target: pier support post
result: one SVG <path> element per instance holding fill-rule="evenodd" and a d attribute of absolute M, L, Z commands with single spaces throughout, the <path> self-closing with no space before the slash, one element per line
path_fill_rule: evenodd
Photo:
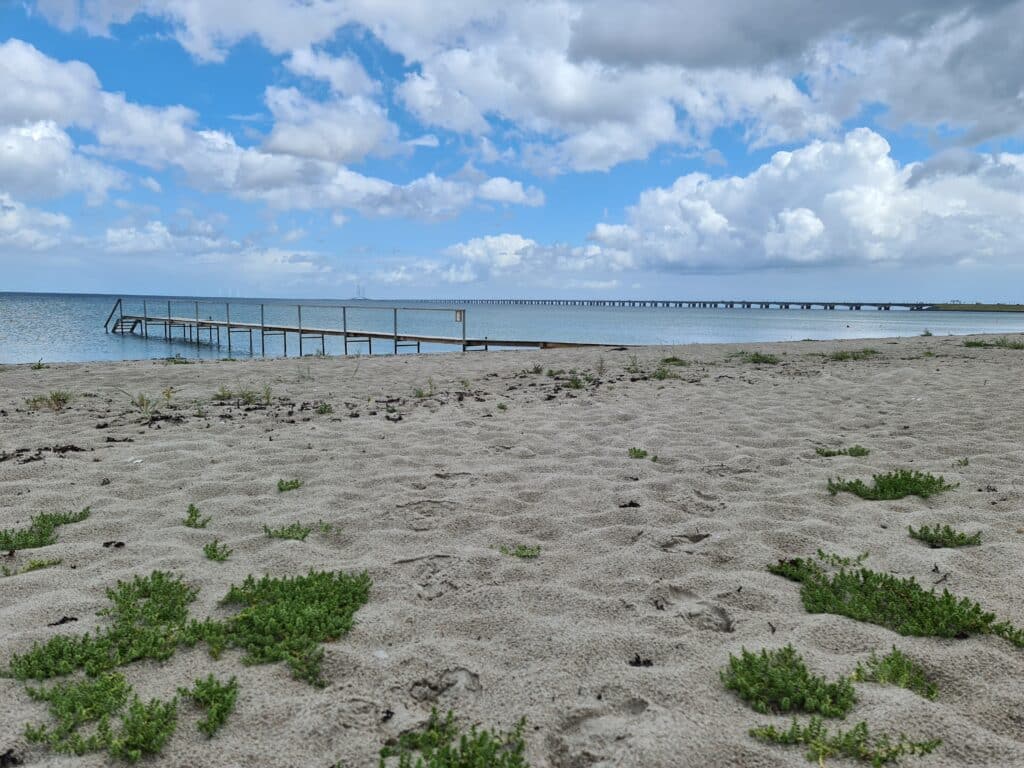
<path fill-rule="evenodd" d="M 265 358 L 265 309 L 264 304 L 261 303 L 260 308 L 261 311 L 260 318 L 261 352 L 261 356 Z"/>
<path fill-rule="evenodd" d="M 297 305 L 298 315 L 298 335 L 299 351 L 300 359 L 303 355 L 303 340 L 302 319 L 302 315 L 301 304 Z"/>
<path fill-rule="evenodd" d="M 143 304 L 143 333 L 144 337 L 148 339 L 148 318 L 147 303 L 144 299 Z"/>
<path fill-rule="evenodd" d="M 194 310 L 195 308 L 196 332 L 196 341 L 197 347 L 200 343 L 199 330 L 199 304 L 196 300 Z"/>
<path fill-rule="evenodd" d="M 398 329 L 397 318 L 398 312 L 397 308 L 393 308 L 393 330 L 394 350 L 394 354 L 397 355 L 399 350 L 398 343 Z"/>
<path fill-rule="evenodd" d="M 343 343 L 344 355 L 347 356 L 348 354 L 348 343 L 347 320 L 347 308 L 343 306 L 342 309 L 343 331 Z"/>
<path fill-rule="evenodd" d="M 227 338 L 227 342 L 229 357 L 231 357 L 232 347 L 231 329 L 230 314 L 230 304 L 229 301 L 226 305 L 226 320 Z"/>

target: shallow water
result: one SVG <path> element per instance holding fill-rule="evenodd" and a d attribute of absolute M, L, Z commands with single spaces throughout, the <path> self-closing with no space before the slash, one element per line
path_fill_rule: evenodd
<path fill-rule="evenodd" d="M 599 344 L 686 344 L 916 336 L 928 329 L 935 335 L 1024 332 L 1024 313 L 999 313 L 819 310 L 574 307 L 494 305 L 468 305 L 466 313 L 466 333 L 471 337 L 587 342 Z M 107 334 L 102 327 L 118 296 L 94 295 L 0 293 L 0 363 L 52 362 L 159 358 L 177 355 L 192 358 L 220 358 L 229 354 L 226 333 L 222 332 L 219 346 L 205 339 L 200 345 L 180 338 L 167 342 L 160 328 L 152 327 L 151 336 Z M 463 329 L 452 311 L 438 311 L 439 305 L 430 302 L 312 301 L 302 302 L 302 324 L 306 327 L 342 327 L 341 305 L 345 303 L 347 327 L 390 332 L 395 318 L 392 306 L 405 307 L 398 312 L 399 331 L 460 337 Z M 224 319 L 229 311 L 233 321 L 259 322 L 261 309 L 266 323 L 297 325 L 297 302 L 278 300 L 225 300 L 184 297 L 125 297 L 124 313 L 142 314 L 144 301 L 148 314 Z M 248 334 L 233 334 L 230 355 L 237 358 L 264 353 L 257 333 L 250 353 Z M 265 339 L 265 354 L 276 357 L 284 353 L 281 336 Z M 327 338 L 325 352 L 330 355 L 343 353 L 342 340 Z M 302 346 L 305 354 L 320 352 L 320 341 L 306 340 Z M 296 335 L 288 335 L 288 355 L 298 354 L 299 345 Z M 391 343 L 375 343 L 374 354 L 393 352 Z M 423 345 L 423 351 L 453 351 L 456 347 Z M 366 354 L 366 345 L 350 345 L 350 353 Z"/>

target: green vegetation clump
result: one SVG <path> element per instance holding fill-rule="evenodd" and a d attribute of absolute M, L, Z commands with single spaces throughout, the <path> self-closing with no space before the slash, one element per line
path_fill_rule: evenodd
<path fill-rule="evenodd" d="M 652 378 L 656 380 L 664 380 L 672 378 L 678 378 L 678 376 L 674 373 L 664 364 L 660 364 L 651 375 Z"/>
<path fill-rule="evenodd" d="M 845 732 L 840 728 L 832 735 L 820 717 L 812 717 L 807 725 L 800 725 L 795 718 L 789 730 L 781 731 L 770 725 L 751 729 L 750 735 L 762 741 L 783 745 L 799 745 L 807 747 L 806 758 L 823 766 L 827 758 L 838 756 L 847 757 L 869 763 L 876 768 L 909 755 L 923 756 L 932 753 L 942 742 L 938 739 L 916 742 L 909 741 L 902 735 L 894 741 L 891 736 L 872 737 L 866 723 L 862 722 Z"/>
<path fill-rule="evenodd" d="M 232 586 L 222 603 L 243 606 L 240 612 L 225 620 L 189 620 L 188 607 L 199 591 L 184 584 L 180 578 L 156 570 L 149 577 L 137 577 L 106 591 L 112 605 L 99 613 L 112 619 L 112 625 L 93 634 L 74 636 L 59 635 L 42 644 L 36 643 L 27 653 L 12 655 L 8 674 L 18 680 L 43 680 L 71 674 L 81 668 L 92 678 L 142 658 L 163 661 L 171 657 L 179 645 L 192 645 L 204 640 L 215 658 L 228 648 L 246 649 L 245 663 L 287 662 L 296 678 L 319 684 L 323 650 L 316 644 L 338 639 L 352 628 L 354 614 L 369 598 L 370 578 L 365 572 L 354 576 L 341 573 L 311 571 L 308 575 L 281 579 L 248 577 L 241 587 Z"/>
<path fill-rule="evenodd" d="M 55 559 L 30 559 L 26 565 L 19 569 L 12 569 L 5 565 L 0 567 L 0 572 L 5 577 L 23 574 L 56 566 L 62 564 L 62 559 L 57 558 Z"/>
<path fill-rule="evenodd" d="M 970 339 L 963 342 L 963 347 L 974 348 L 986 348 L 994 346 L 991 342 L 986 341 L 982 340 L 976 340 Z"/>
<path fill-rule="evenodd" d="M 59 526 L 80 522 L 88 518 L 91 511 L 87 506 L 80 513 L 43 513 L 32 517 L 28 528 L 16 529 L 6 529 L 0 530 L 0 551 L 9 551 L 44 547 L 56 543 L 56 530 Z"/>
<path fill-rule="evenodd" d="M 523 737 L 525 718 L 519 721 L 512 731 L 505 733 L 489 731 L 472 726 L 469 732 L 460 732 L 454 721 L 454 714 L 450 711 L 443 721 L 435 708 L 425 729 L 419 732 L 403 733 L 396 745 L 384 747 L 380 753 L 379 768 L 529 768 L 525 755 L 525 744 Z M 396 763 L 390 758 L 398 758 Z"/>
<path fill-rule="evenodd" d="M 636 459 L 642 459 L 647 458 L 648 454 L 646 450 L 634 447 L 628 449 L 628 454 L 629 458 Z"/>
<path fill-rule="evenodd" d="M 221 385 L 217 392 L 213 394 L 212 400 L 219 402 L 227 402 L 234 398 L 234 393 L 224 385 Z"/>
<path fill-rule="evenodd" d="M 938 694 L 938 687 L 929 680 L 923 668 L 900 651 L 894 647 L 890 653 L 880 658 L 873 652 L 865 665 L 858 664 L 853 676 L 854 681 L 894 685 L 910 690 L 927 699 L 934 700 Z"/>
<path fill-rule="evenodd" d="M 204 545 L 203 552 L 207 559 L 219 562 L 225 562 L 234 551 L 225 544 L 221 544 L 216 538 L 214 541 Z"/>
<path fill-rule="evenodd" d="M 522 544 L 518 544 L 513 547 L 509 547 L 503 545 L 498 548 L 502 555 L 512 556 L 523 559 L 534 559 L 538 557 L 541 551 L 541 545 L 535 545 L 531 546 Z"/>
<path fill-rule="evenodd" d="M 508 407 L 506 403 L 502 402 L 500 402 L 496 405 L 497 409 L 502 411 L 506 411 Z"/>
<path fill-rule="evenodd" d="M 844 566 L 836 573 L 830 574 L 812 559 L 795 558 L 767 566 L 770 572 L 801 584 L 800 594 L 805 609 L 810 613 L 829 613 L 883 626 L 905 636 L 922 636 L 952 638 L 965 638 L 975 634 L 991 634 L 1003 637 L 1015 645 L 1024 647 L 1024 630 L 1015 628 L 1007 622 L 996 622 L 996 615 L 984 611 L 979 604 L 967 598 L 957 598 L 945 590 L 939 595 L 920 586 L 913 577 L 904 579 L 858 566 L 849 570 Z"/>
<path fill-rule="evenodd" d="M 828 359 L 835 361 L 852 361 L 869 359 L 880 353 L 876 350 L 871 348 L 864 348 L 860 350 L 836 350 L 827 355 Z"/>
<path fill-rule="evenodd" d="M 368 601 L 371 582 L 366 572 L 353 576 L 341 573 L 311 571 L 308 575 L 286 578 L 264 577 L 258 581 L 250 575 L 241 586 L 232 586 L 222 604 L 243 606 L 240 612 L 222 622 L 210 621 L 194 625 L 195 637 L 205 640 L 216 658 L 225 648 L 236 647 L 245 650 L 244 664 L 258 664 L 282 661 L 288 664 L 296 678 L 318 685 L 324 684 L 320 671 L 323 655 L 320 643 L 337 640 L 352 628 L 356 611 Z"/>
<path fill-rule="evenodd" d="M 853 457 L 862 457 L 870 454 L 870 450 L 860 445 L 854 445 L 847 448 L 835 449 L 828 449 L 820 447 L 815 448 L 817 455 L 824 457 L 833 457 L 846 455 Z"/>
<path fill-rule="evenodd" d="M 289 525 L 274 529 L 264 525 L 264 529 L 265 535 L 269 538 L 277 538 L 304 541 L 312 529 L 297 522 Z"/>
<path fill-rule="evenodd" d="M 916 530 L 912 527 L 908 527 L 909 536 L 926 543 L 932 548 L 952 548 L 977 545 L 981 545 L 981 535 L 980 531 L 974 534 L 967 534 L 956 530 L 947 525 L 930 527 L 925 525 Z"/>
<path fill-rule="evenodd" d="M 828 481 L 828 491 L 832 496 L 841 491 L 846 491 L 868 500 L 894 500 L 903 498 L 909 495 L 916 495 L 923 498 L 948 490 L 956 488 L 959 484 L 948 484 L 941 475 L 937 477 L 929 473 L 903 469 L 883 474 L 873 475 L 873 486 L 869 486 L 861 480 L 846 481 L 841 478 Z"/>
<path fill-rule="evenodd" d="M 286 480 L 280 479 L 277 484 L 277 488 L 279 492 L 285 492 L 295 490 L 299 488 L 303 485 L 303 481 L 299 479 Z"/>
<path fill-rule="evenodd" d="M 670 356 L 660 360 L 660 364 L 664 366 L 674 366 L 685 367 L 691 364 L 687 361 L 674 356 Z"/>
<path fill-rule="evenodd" d="M 225 723 L 228 717 L 234 710 L 238 692 L 238 684 L 236 679 L 233 675 L 227 683 L 221 683 L 212 674 L 205 678 L 196 679 L 192 689 L 178 688 L 179 696 L 190 698 L 197 704 L 207 711 L 206 717 L 198 723 L 198 729 L 211 739 Z"/>
<path fill-rule="evenodd" d="M 145 705 L 136 695 L 132 700 L 117 729 L 112 726 L 111 719 L 123 711 L 132 690 L 121 674 L 108 672 L 95 678 L 58 684 L 49 688 L 28 688 L 29 695 L 36 700 L 48 702 L 52 717 L 57 721 L 56 726 L 28 725 L 24 733 L 29 743 L 42 743 L 59 753 L 79 755 L 106 749 L 113 757 L 135 762 L 144 756 L 158 754 L 175 731 L 177 718 L 177 701 L 162 702 L 154 699 Z M 84 737 L 79 728 L 95 722 L 94 732 Z"/>
<path fill-rule="evenodd" d="M 737 358 L 742 362 L 750 364 L 757 364 L 774 365 L 780 362 L 778 357 L 774 355 L 757 352 L 747 352 L 743 351 L 732 355 Z"/>
<path fill-rule="evenodd" d="M 190 504 L 187 510 L 187 515 L 182 524 L 188 527 L 201 529 L 206 527 L 212 518 L 208 517 L 202 518 L 199 510 L 194 504 Z"/>
<path fill-rule="evenodd" d="M 797 712 L 815 713 L 828 717 L 843 717 L 855 703 L 854 689 L 849 680 L 844 677 L 833 683 L 810 673 L 801 657 L 791 645 L 772 651 L 762 650 L 759 655 L 743 649 L 740 657 L 730 655 L 728 667 L 719 673 L 726 688 L 733 691 L 754 709 L 763 714 Z"/>
<path fill-rule="evenodd" d="M 994 347 L 999 348 L 1017 350 L 1024 350 L 1024 341 L 1018 340 L 1012 340 L 1006 337 L 1000 337 L 993 342 Z"/>
<path fill-rule="evenodd" d="M 40 395 L 34 396 L 26 400 L 27 406 L 34 411 L 43 409 L 47 409 L 56 412 L 63 410 L 68 404 L 73 396 L 70 392 L 62 390 L 55 390 L 46 395 Z"/>
<path fill-rule="evenodd" d="M 326 402 L 322 402 L 316 407 L 316 412 L 321 415 L 328 415 L 334 413 L 334 409 L 332 404 Z"/>

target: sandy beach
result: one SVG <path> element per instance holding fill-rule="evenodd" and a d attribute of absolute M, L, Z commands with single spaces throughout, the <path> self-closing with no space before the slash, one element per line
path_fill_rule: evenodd
<path fill-rule="evenodd" d="M 808 766 L 802 748 L 762 744 L 747 733 L 755 725 L 787 726 L 791 717 L 758 714 L 722 685 L 718 674 L 733 653 L 794 645 L 813 672 L 833 678 L 896 646 L 921 664 L 940 689 L 933 702 L 900 687 L 862 683 L 844 728 L 865 720 L 875 732 L 944 741 L 933 754 L 902 762 L 930 768 L 1024 765 L 1024 650 L 992 635 L 955 639 L 901 636 L 881 626 L 804 610 L 796 584 L 767 572 L 767 564 L 824 550 L 846 557 L 868 552 L 867 566 L 975 600 L 1002 620 L 1024 627 L 1024 454 L 1023 351 L 964 347 L 962 337 L 858 341 L 500 352 L 369 358 L 314 358 L 172 364 L 156 361 L 0 367 L 0 529 L 23 528 L 34 514 L 92 509 L 88 519 L 58 528 L 56 544 L 0 557 L 12 575 L 0 579 L 0 666 L 37 643 L 105 628 L 106 589 L 160 568 L 200 589 L 190 612 L 197 618 L 231 613 L 217 601 L 249 575 L 293 576 L 316 570 L 369 573 L 372 589 L 349 634 L 325 646 L 322 689 L 293 677 L 285 663 L 243 665 L 236 649 L 214 660 L 203 646 L 181 648 L 166 662 L 141 661 L 119 669 L 142 698 L 168 698 L 200 676 L 238 677 L 238 706 L 211 740 L 195 729 L 199 710 L 181 702 L 177 730 L 160 756 L 143 761 L 154 766 L 374 766 L 385 743 L 426 722 L 432 707 L 454 711 L 460 725 L 507 730 L 525 716 L 528 761 L 537 768 Z M 28 697 L 23 683 L 3 677 L 0 747 L 28 766 L 100 766 L 113 762 L 103 752 L 68 758 L 26 741 L 25 725 L 48 722 L 47 706 Z M 829 477 L 864 478 L 898 467 L 940 474 L 958 488 L 926 499 L 871 501 L 825 490 Z M 907 527 L 937 523 L 983 534 L 981 546 L 935 550 L 907 536 Z M 303 541 L 268 538 L 263 530 L 299 522 L 313 529 Z M 28 407 L 26 400 L 64 389 L 72 398 L 61 410 Z M 204 558 L 203 546 L 216 537 L 234 550 L 225 563 Z M 869 447 L 868 456 L 821 457 L 815 448 Z M 191 503 L 212 519 L 203 530 L 181 524 Z M 775 354 L 778 365 L 755 364 L 735 355 L 741 350 Z M 829 353 L 869 347 L 878 355 L 838 362 Z M 31 558 L 61 559 L 55 566 L 19 574 Z M 506 555 L 518 545 L 541 548 L 535 559 Z M 157 404 L 148 416 L 130 400 L 141 393 Z M 280 479 L 303 481 L 296 491 L 278 492 Z M 662 366 L 659 361 L 672 355 L 688 365 Z M 215 401 L 222 386 L 237 396 Z"/>

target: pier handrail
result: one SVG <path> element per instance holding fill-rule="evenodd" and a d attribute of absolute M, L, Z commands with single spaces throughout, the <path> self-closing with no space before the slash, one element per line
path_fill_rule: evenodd
<path fill-rule="evenodd" d="M 114 315 L 118 310 L 123 308 L 122 299 L 118 298 L 116 302 L 104 324 L 105 332 L 109 332 L 108 327 L 110 322 Z"/>

